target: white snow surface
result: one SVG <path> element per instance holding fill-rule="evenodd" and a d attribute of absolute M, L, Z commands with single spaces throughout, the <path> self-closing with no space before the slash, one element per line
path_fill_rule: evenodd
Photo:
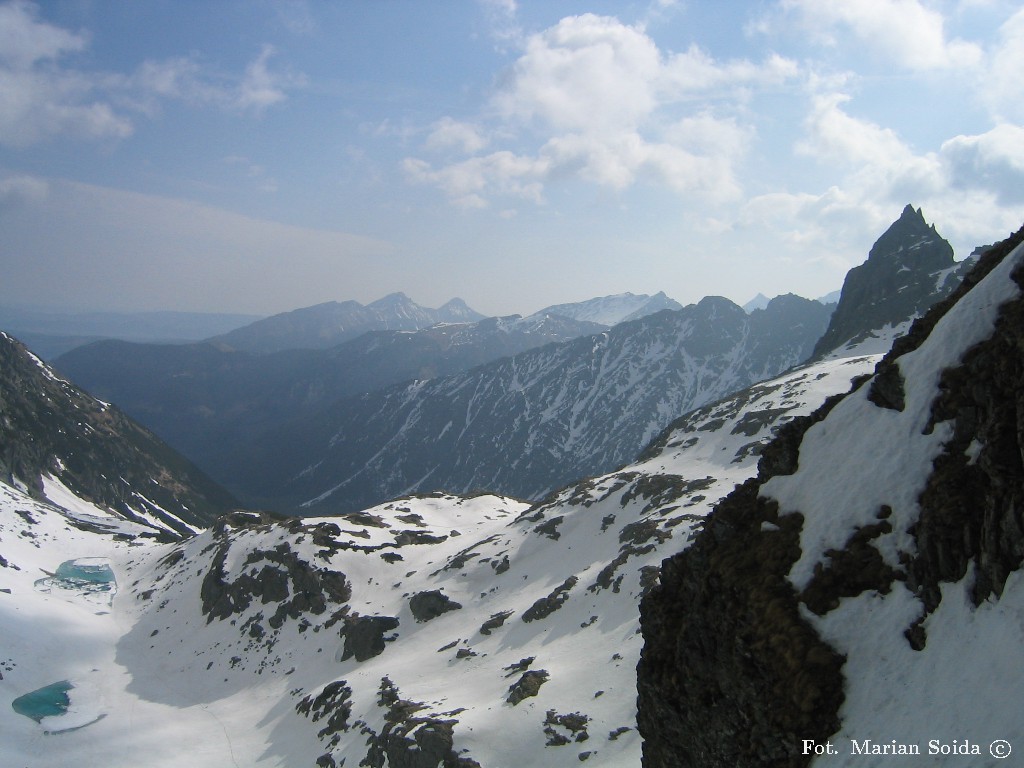
<path fill-rule="evenodd" d="M 401 499 L 353 515 L 270 524 L 229 525 L 176 544 L 155 544 L 151 529 L 116 520 L 120 537 L 74 527 L 74 518 L 100 519 L 97 509 L 67 511 L 33 501 L 17 489 L 0 485 L 0 590 L 0 625 L 5 628 L 0 660 L 0 764 L 100 766 L 306 766 L 329 750 L 339 765 L 357 766 L 368 754 L 367 736 L 391 729 L 380 695 L 385 677 L 404 700 L 420 705 L 414 717 L 453 721 L 454 750 L 486 767 L 576 765 L 585 755 L 588 766 L 639 766 L 641 743 L 635 728 L 636 666 L 640 652 L 638 601 L 663 558 L 683 548 L 714 504 L 756 470 L 757 450 L 782 421 L 813 409 L 828 395 L 848 390 L 850 379 L 873 369 L 877 356 L 821 362 L 705 407 L 676 424 L 644 460 L 615 473 L 567 487 L 536 506 L 497 496 L 460 497 L 447 495 Z M 274 628 L 268 623 L 279 603 L 257 599 L 227 619 L 203 615 L 202 583 L 222 551 L 223 580 L 230 583 L 265 566 L 286 571 L 259 556 L 285 548 L 313 568 L 343 573 L 353 592 L 345 604 L 350 615 L 397 617 L 379 656 L 341 661 L 343 621 L 331 621 L 338 604 L 318 615 L 308 611 Z M 67 559 L 107 558 L 119 584 L 109 609 L 35 589 L 34 583 Z M 351 689 L 350 712 L 337 744 L 317 735 L 327 721 L 300 714 L 295 707 L 337 680 Z M 36 723 L 10 709 L 12 699 L 61 679 L 71 681 L 71 712 Z M 463 607 L 421 623 L 411 614 L 410 597 L 436 589 Z M 549 675 L 535 695 L 511 705 L 508 693 L 526 669 Z M 334 522 L 336 549 L 314 542 Z M 583 715 L 584 731 L 570 729 L 560 715 Z M 507 617 L 483 634 L 483 623 L 507 613 Z"/>

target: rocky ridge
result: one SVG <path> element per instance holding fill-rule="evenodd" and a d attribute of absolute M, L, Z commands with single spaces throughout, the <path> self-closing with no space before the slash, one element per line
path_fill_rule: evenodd
<path fill-rule="evenodd" d="M 64 494 L 88 501 L 99 515 L 109 514 L 142 523 L 170 537 L 188 536 L 237 504 L 232 497 L 176 452 L 113 406 L 89 396 L 59 376 L 12 337 L 0 331 L 0 481 L 23 489 L 34 498 L 59 504 Z"/>
<path fill-rule="evenodd" d="M 762 454 L 757 477 L 742 484 L 713 511 L 691 546 L 663 563 L 660 583 L 643 601 L 641 611 L 645 645 L 638 669 L 639 727 L 644 739 L 644 765 L 805 766 L 813 761 L 802 740 L 883 739 L 882 729 L 902 728 L 901 740 L 923 743 L 930 735 L 969 734 L 964 722 L 974 722 L 974 738 L 1021 736 L 1011 714 L 980 704 L 993 690 L 979 666 L 1006 652 L 997 639 L 1001 617 L 1023 615 L 1017 573 L 1024 555 L 1020 414 L 1023 262 L 1023 230 L 985 254 L 958 290 L 919 321 L 878 366 L 875 375 L 812 414 L 788 424 Z M 935 676 L 935 660 L 962 638 L 966 624 L 989 627 L 970 631 L 971 651 L 956 651 L 959 666 L 972 670 L 954 686 L 919 688 Z M 829 765 L 856 764 L 849 755 L 833 758 Z M 964 692 L 979 684 L 986 689 L 975 700 Z M 899 698 L 890 696 L 896 678 L 904 681 Z M 1009 685 L 1002 669 L 997 686 Z"/>

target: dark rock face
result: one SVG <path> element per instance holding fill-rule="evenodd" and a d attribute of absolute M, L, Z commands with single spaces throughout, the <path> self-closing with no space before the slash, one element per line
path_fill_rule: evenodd
<path fill-rule="evenodd" d="M 317 734 L 322 739 L 343 732 L 347 732 L 350 727 L 349 720 L 352 711 L 351 698 L 352 692 L 351 688 L 345 680 L 338 680 L 327 685 L 319 694 L 306 696 L 295 708 L 298 713 L 308 716 L 314 723 L 326 718 L 324 726 Z"/>
<path fill-rule="evenodd" d="M 828 329 L 814 347 L 812 358 L 818 358 L 843 345 L 887 324 L 895 325 L 917 315 L 923 315 L 928 308 L 955 288 L 961 276 L 958 272 L 950 274 L 939 284 L 939 274 L 955 267 L 952 247 L 925 220 L 920 210 L 907 205 L 899 218 L 874 244 L 865 263 L 850 270 L 845 279 L 840 300 L 832 316 Z"/>
<path fill-rule="evenodd" d="M 236 500 L 168 446 L 112 406 L 100 402 L 55 375 L 17 341 L 0 332 L 0 477 L 10 484 L 19 479 L 37 497 L 42 496 L 42 475 L 55 476 L 82 498 L 111 509 L 128 519 L 141 520 L 135 509 L 153 515 L 182 536 L 192 534 L 180 521 L 206 528 L 218 516 L 237 506 Z"/>
<path fill-rule="evenodd" d="M 934 462 L 933 471 L 920 498 L 921 515 L 915 530 L 918 555 L 907 565 L 909 587 L 919 595 L 927 612 L 933 611 L 941 598 L 940 582 L 961 580 L 973 563 L 977 571 L 971 595 L 976 605 L 992 595 L 1000 596 L 1008 574 L 1020 568 L 1024 555 L 1024 352 L 1024 298 L 1003 306 L 993 336 L 972 349 L 957 368 L 945 370 L 940 383 L 941 394 L 933 405 L 932 422 L 953 421 L 953 435 Z M 1018 269 L 1012 278 L 1024 290 L 1024 270 Z"/>
<path fill-rule="evenodd" d="M 570 576 L 565 581 L 546 596 L 538 600 L 522 614 L 522 620 L 527 623 L 538 620 L 544 619 L 559 609 L 568 599 L 568 594 L 578 581 L 577 576 Z"/>
<path fill-rule="evenodd" d="M 344 641 L 344 646 L 341 661 L 354 657 L 357 662 L 362 662 L 379 655 L 385 650 L 386 634 L 399 626 L 399 621 L 396 617 L 384 616 L 349 616 L 344 618 L 344 623 L 340 634 Z"/>
<path fill-rule="evenodd" d="M 410 609 L 417 622 L 425 622 L 451 611 L 462 609 L 462 605 L 452 600 L 438 590 L 417 593 L 409 599 Z"/>
<path fill-rule="evenodd" d="M 351 598 L 351 588 L 344 574 L 318 567 L 304 560 L 284 542 L 271 551 L 253 551 L 246 558 L 243 573 L 230 582 L 226 577 L 224 567 L 230 543 L 222 542 L 215 553 L 210 568 L 204 576 L 201 588 L 202 609 L 208 624 L 215 619 L 222 620 L 244 612 L 255 599 L 264 605 L 276 603 L 278 607 L 267 621 L 273 629 L 279 628 L 287 618 L 298 619 L 304 614 L 322 615 L 330 607 L 344 604 Z"/>
<path fill-rule="evenodd" d="M 518 704 L 526 698 L 533 697 L 537 695 L 541 687 L 549 678 L 549 673 L 545 670 L 530 670 L 523 673 L 521 677 L 513 684 L 509 688 L 509 694 L 506 701 L 514 706 Z"/>
<path fill-rule="evenodd" d="M 392 681 L 385 677 L 381 684 L 379 706 L 386 711 L 385 716 L 386 724 L 378 734 L 365 725 L 361 730 L 367 737 L 368 751 L 365 759 L 359 764 L 371 768 L 469 768 L 482 768 L 473 758 L 458 755 L 454 750 L 454 727 L 459 722 L 454 717 L 459 711 L 434 716 L 415 714 L 426 708 L 424 704 L 401 698 L 399 691 Z"/>
<path fill-rule="evenodd" d="M 822 615 L 835 608 L 841 598 L 869 591 L 887 592 L 899 578 L 922 600 L 922 617 L 905 632 L 911 648 L 922 649 L 928 641 L 923 620 L 939 603 L 941 582 L 961 580 L 972 566 L 978 575 L 972 591 L 976 603 L 1000 593 L 1008 575 L 1024 562 L 1024 398 L 1024 298 L 1002 306 L 994 335 L 966 353 L 959 366 L 944 371 L 932 410 L 932 423 L 953 422 L 953 436 L 937 459 L 919 500 L 920 516 L 912 530 L 917 550 L 896 569 L 884 563 L 872 541 L 890 530 L 888 506 L 878 509 L 876 522 L 857 529 L 841 550 L 829 550 L 827 566 L 819 564 L 805 592 L 797 594 L 786 576 L 800 555 L 801 514 L 778 517 L 776 503 L 759 495 L 761 485 L 771 476 L 796 472 L 802 436 L 811 425 L 825 418 L 840 398 L 833 398 L 812 415 L 786 424 L 761 455 L 758 477 L 740 486 L 716 507 L 692 546 L 664 562 L 660 581 L 641 602 L 641 622 L 645 643 L 638 669 L 638 726 L 644 738 L 644 766 L 806 766 L 812 757 L 799 754 L 800 739 L 825 740 L 840 727 L 839 712 L 843 699 L 842 659 L 800 615 L 803 607 Z M 984 255 L 956 291 L 919 320 L 879 365 L 869 399 L 881 408 L 901 408 L 903 384 L 897 358 L 919 346 L 956 300 L 988 274 L 1024 237 L 1024 229 Z M 1024 269 L 1012 276 L 1024 288 Z"/>
<path fill-rule="evenodd" d="M 641 604 L 641 622 L 645 643 L 638 671 L 638 726 L 644 738 L 644 765 L 648 767 L 701 766 L 712 768 L 797 765 L 795 754 L 801 738 L 823 740 L 838 728 L 837 710 L 843 699 L 841 669 L 843 659 L 817 637 L 799 614 L 797 596 L 785 576 L 799 555 L 799 516 L 777 517 L 777 508 L 757 497 L 758 482 L 749 480 L 718 506 L 693 547 L 663 563 L 661 581 Z M 768 523 L 775 528 L 766 534 L 761 523 Z"/>

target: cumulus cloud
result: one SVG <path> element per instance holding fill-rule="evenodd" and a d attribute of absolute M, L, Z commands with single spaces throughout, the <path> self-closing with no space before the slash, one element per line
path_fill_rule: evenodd
<path fill-rule="evenodd" d="M 753 197 L 742 205 L 735 225 L 771 231 L 809 261 L 817 254 L 848 254 L 844 260 L 847 268 L 859 263 L 871 242 L 907 202 L 921 207 L 962 257 L 975 247 L 1018 227 L 1024 215 L 1024 127 L 1002 123 L 983 133 L 950 137 L 935 151 L 916 151 L 893 130 L 851 115 L 843 109 L 850 97 L 842 93 L 825 93 L 814 96 L 797 151 L 816 160 L 831 170 L 834 183 L 823 192 L 774 192 Z"/>
<path fill-rule="evenodd" d="M 576 179 L 618 191 L 644 181 L 718 201 L 735 198 L 741 192 L 734 166 L 744 158 L 755 136 L 752 127 L 740 125 L 729 110 L 743 103 L 751 89 L 780 84 L 798 74 L 797 64 L 775 55 L 760 63 L 741 60 L 720 63 L 696 46 L 677 54 L 663 52 L 641 26 L 630 26 L 612 17 L 587 14 L 566 18 L 525 40 L 520 56 L 504 75 L 489 105 L 503 132 L 521 144 L 533 141 L 533 151 L 503 149 L 484 156 L 469 157 L 438 168 L 420 159 L 408 158 L 403 165 L 410 180 L 436 185 L 461 205 L 483 206 L 492 195 L 508 194 L 540 202 L 544 186 L 559 180 Z M 477 129 L 470 133 L 467 125 L 446 117 L 432 132 L 425 146 L 430 149 L 461 143 L 465 154 L 477 155 L 484 147 Z"/>
<path fill-rule="evenodd" d="M 505 117 L 526 122 L 536 120 L 542 127 L 593 132 L 633 127 L 647 117 L 657 104 L 656 91 L 662 68 L 661 55 L 653 40 L 639 30 L 611 18 L 588 15 L 565 18 L 553 27 L 529 38 L 524 53 L 513 66 L 503 89 L 496 96 L 495 105 Z"/>
<path fill-rule="evenodd" d="M 971 136 L 960 135 L 943 142 L 940 152 L 940 156 L 948 172 L 951 185 L 958 189 L 983 189 L 993 191 L 1001 205 L 1019 205 L 1024 203 L 1024 128 L 1016 125 L 1002 124 L 983 134 Z"/>
<path fill-rule="evenodd" d="M 949 39 L 945 27 L 945 19 L 939 11 L 925 6 L 918 0 L 795 0 L 783 0 L 780 7 L 783 13 L 781 23 L 790 23 L 793 18 L 820 42 L 829 45 L 836 44 L 838 35 L 845 33 L 852 35 L 860 45 L 869 47 L 902 67 L 916 71 L 978 66 L 983 60 L 983 51 L 977 44 L 957 38 Z"/>
<path fill-rule="evenodd" d="M 988 65 L 983 76 L 979 81 L 979 87 L 990 111 L 1001 121 L 1024 121 L 1024 37 L 1024 7 L 1009 18 L 1000 28 L 997 41 L 990 54 Z"/>
<path fill-rule="evenodd" d="M 274 49 L 265 46 L 240 78 L 206 73 L 196 56 L 171 58 L 163 61 L 145 61 L 132 73 L 96 72 L 75 66 L 69 59 L 89 48 L 87 35 L 62 29 L 40 19 L 37 6 L 23 0 L 0 6 L 0 144 L 22 148 L 60 135 L 86 139 L 122 139 L 132 135 L 138 115 L 155 116 L 163 100 L 174 99 L 194 104 L 258 113 L 286 98 L 287 89 L 301 84 L 301 77 L 272 73 L 267 65 Z"/>

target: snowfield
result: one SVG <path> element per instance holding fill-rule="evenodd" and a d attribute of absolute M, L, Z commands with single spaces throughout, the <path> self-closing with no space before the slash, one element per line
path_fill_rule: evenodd
<path fill-rule="evenodd" d="M 826 361 L 751 388 L 677 421 L 636 464 L 568 487 L 533 506 L 505 497 L 442 495 L 402 499 L 342 517 L 280 521 L 241 512 L 179 544 L 156 544 L 151 528 L 110 518 L 102 528 L 103 510 L 75 503 L 58 489 L 51 505 L 31 500 L 16 488 L 0 488 L 0 618 L 5 630 L 0 686 L 5 702 L 58 681 L 71 682 L 69 713 L 37 722 L 2 705 L 0 759 L 4 765 L 151 766 L 210 766 L 384 765 L 417 753 L 464 766 L 640 765 L 640 740 L 635 728 L 636 666 L 641 649 L 637 602 L 653 581 L 662 558 L 686 545 L 713 504 L 756 470 L 757 451 L 778 424 L 811 409 L 873 368 L 877 355 Z M 97 606 L 81 595 L 39 591 L 34 584 L 64 560 L 106 557 L 118 583 L 111 606 Z"/>

